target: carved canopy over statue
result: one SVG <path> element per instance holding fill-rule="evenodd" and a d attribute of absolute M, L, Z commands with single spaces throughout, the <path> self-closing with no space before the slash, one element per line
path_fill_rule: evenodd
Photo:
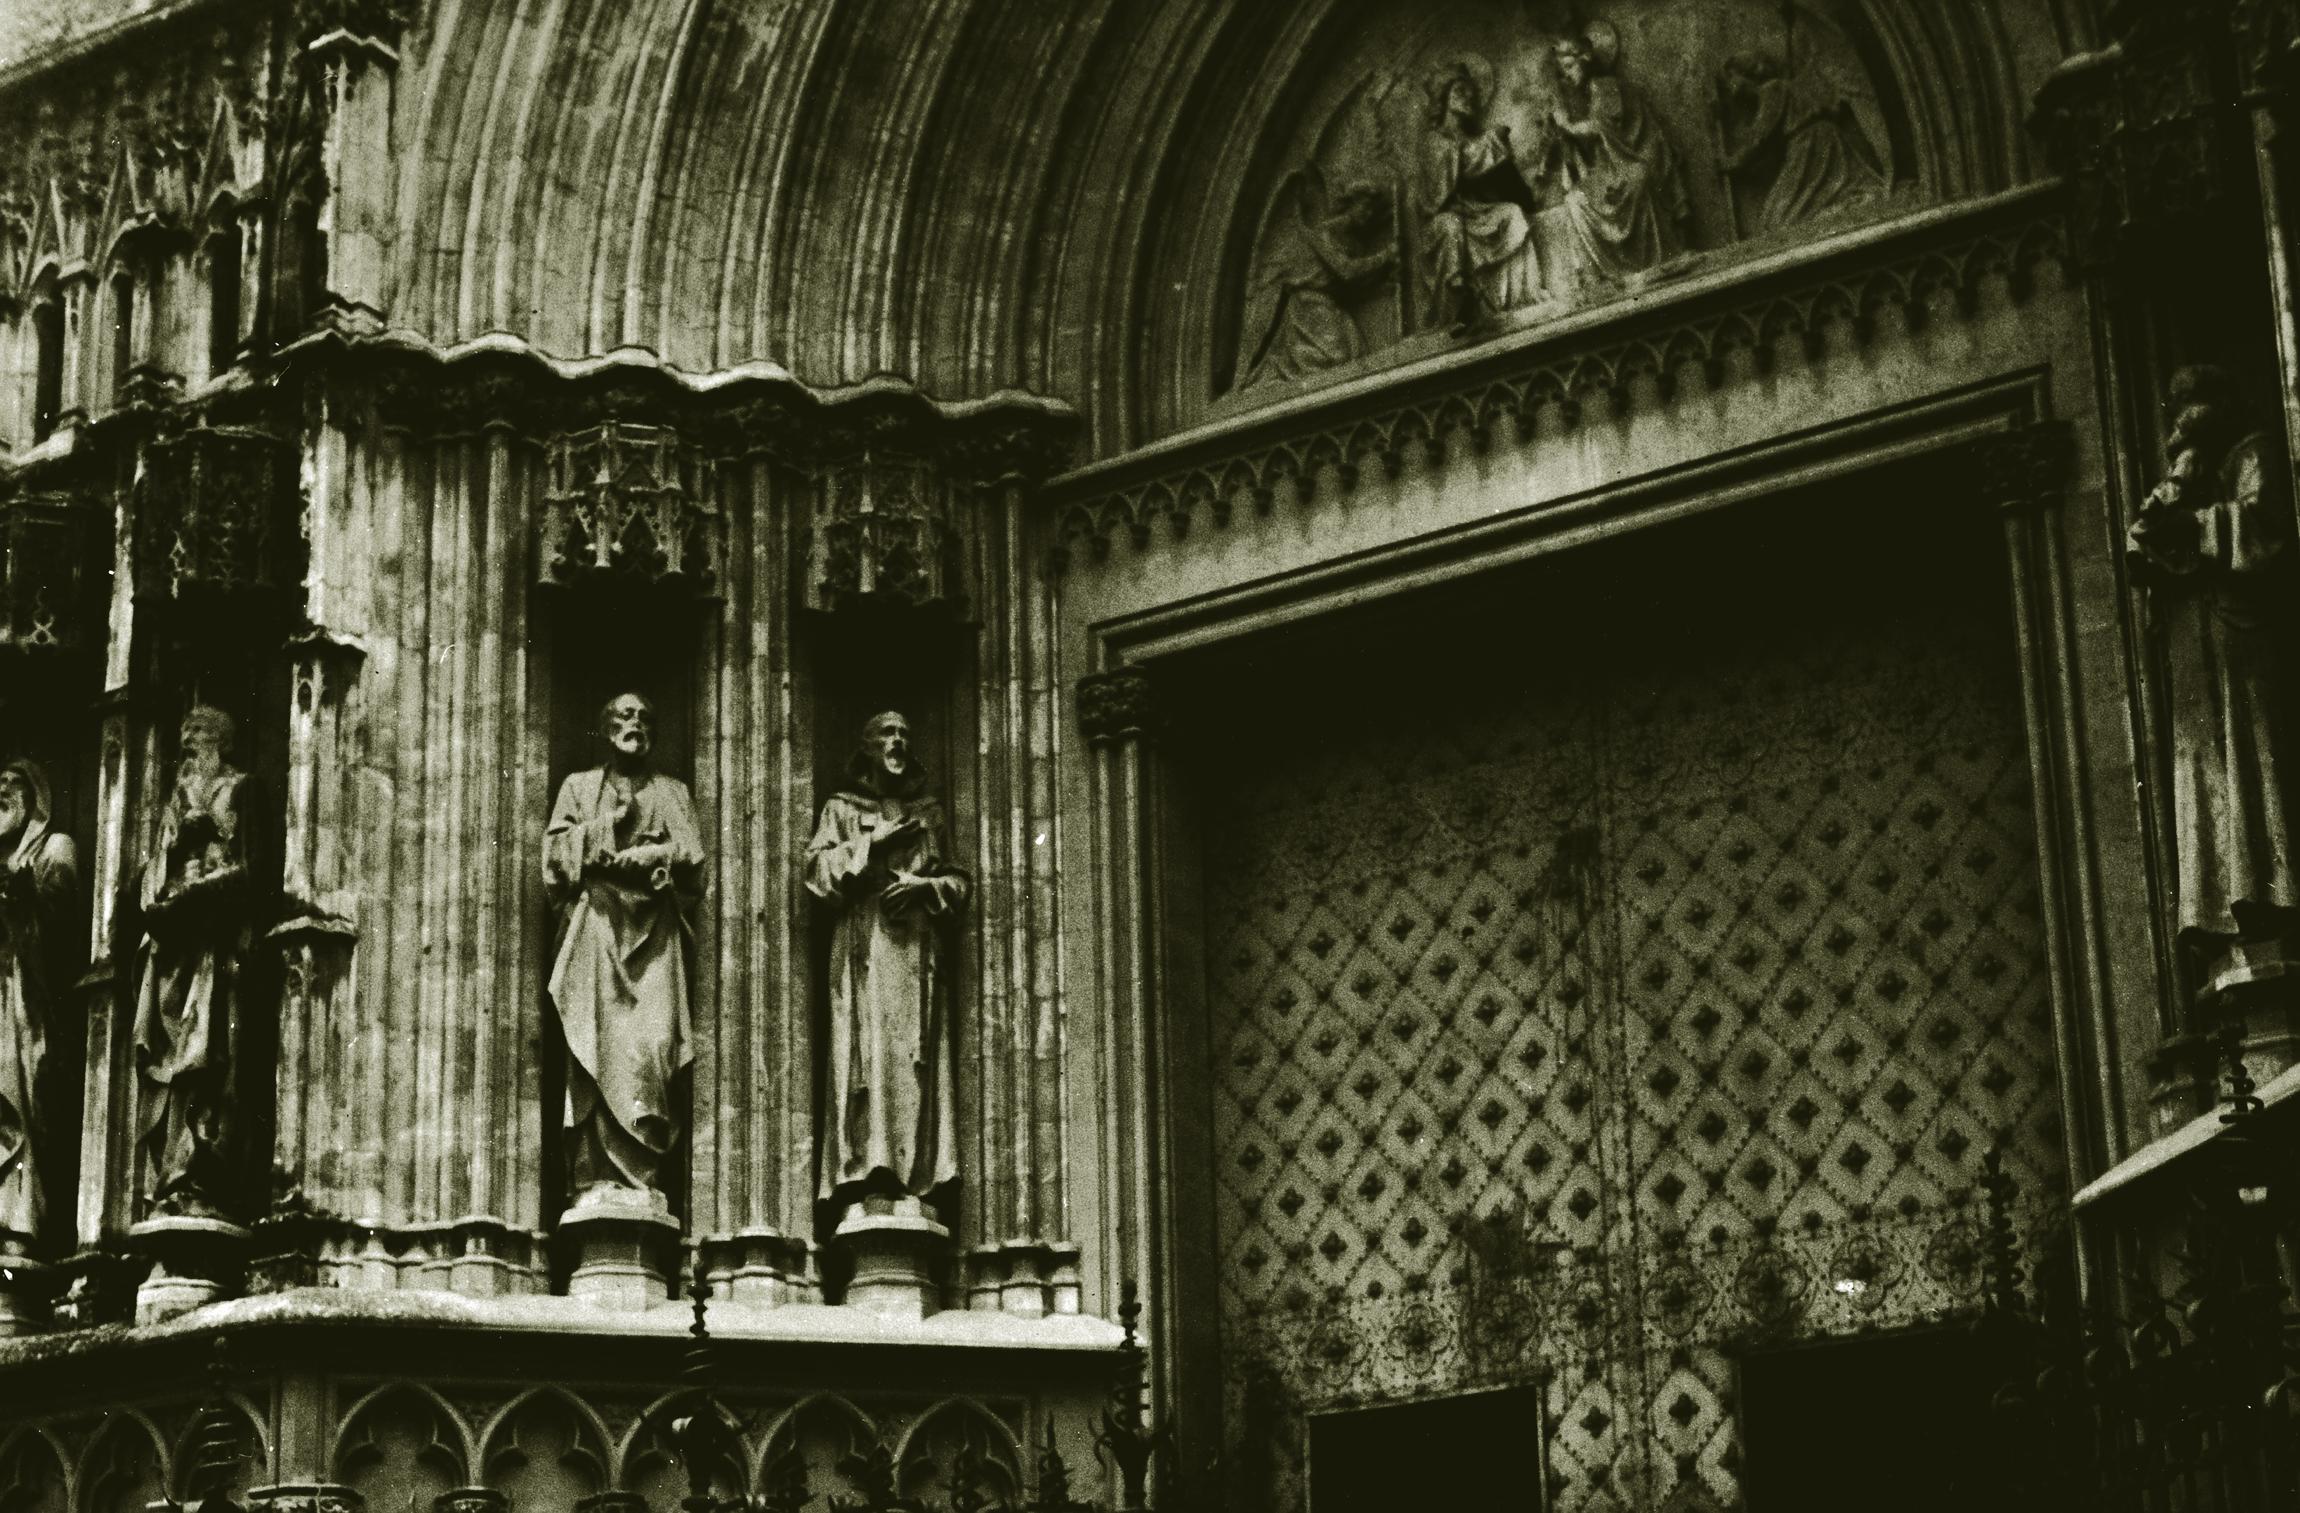
<path fill-rule="evenodd" d="M 137 1142 L 141 1197 L 147 1213 L 227 1219 L 238 1205 L 236 1174 L 243 1020 L 242 978 L 254 920 L 247 829 L 253 810 L 252 781 L 229 761 L 237 729 L 230 715 L 203 705 L 188 712 L 181 727 L 179 761 L 142 874 L 144 930 L 135 1038 L 140 1103 Z"/>
<path fill-rule="evenodd" d="M 576 1208 L 637 1197 L 661 1206 L 662 1167 L 684 1132 L 674 1082 L 690 1064 L 689 914 L 699 900 L 704 849 L 688 786 L 652 768 L 653 706 L 635 692 L 608 701 L 598 725 L 610 751 L 605 765 L 568 776 L 559 788 L 544 842 L 543 869 L 551 900 L 564 912 L 559 945 L 547 988 L 567 1046 L 564 1122 L 571 1198 Z"/>
<path fill-rule="evenodd" d="M 828 964 L 829 1031 L 820 1159 L 820 1196 L 842 1201 L 882 1194 L 920 1199 L 957 1177 L 951 989 L 945 926 L 969 900 L 969 879 L 942 857 L 943 808 L 911 751 L 909 721 L 889 711 L 865 723 L 845 786 L 826 802 L 805 858 L 805 885 L 837 910 Z"/>
<path fill-rule="evenodd" d="M 0 1256 L 25 1249 L 41 1227 L 43 1183 L 54 1175 L 47 1167 L 52 1112 L 44 1108 L 44 1069 L 48 1048 L 60 1027 L 77 949 L 78 880 L 76 844 L 52 826 L 51 790 L 42 767 L 18 759 L 0 767 L 0 925 Z"/>
<path fill-rule="evenodd" d="M 2216 367 L 2192 367 L 2176 374 L 2171 384 L 2167 474 L 2146 499 L 2129 535 L 2128 552 L 2145 580 L 2163 657 L 2171 761 L 2178 927 L 2186 945 L 2207 956 L 2232 942 L 2273 940 L 2293 927 L 2300 898 L 2293 871 L 2293 835 L 2284 787 L 2291 777 L 2289 640 L 2293 627 L 2295 583 L 2293 501 L 2278 450 L 2251 420 L 2229 375 Z"/>

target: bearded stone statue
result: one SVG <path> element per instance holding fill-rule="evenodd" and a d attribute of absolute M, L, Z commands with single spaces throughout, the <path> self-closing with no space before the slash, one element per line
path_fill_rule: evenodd
<path fill-rule="evenodd" d="M 898 712 L 872 717 L 861 731 L 845 785 L 826 802 L 805 858 L 805 885 L 838 911 L 828 960 L 829 1038 L 820 1158 L 820 1195 L 847 1204 L 878 1196 L 920 1200 L 957 1176 L 947 924 L 969 899 L 969 879 L 942 858 L 943 811 L 911 749 L 909 722 Z"/>
<path fill-rule="evenodd" d="M 79 893 L 76 846 L 71 838 L 51 828 L 51 789 L 41 766 L 17 759 L 0 768 L 0 855 L 6 859 L 0 877 L 0 1255 L 25 1253 L 39 1232 L 43 1208 L 42 1184 L 55 1176 L 47 1167 L 49 1128 L 43 1097 L 47 1048 L 61 1021 L 76 954 L 75 926 Z"/>
<path fill-rule="evenodd" d="M 137 1138 L 140 1190 L 147 1213 L 195 1218 L 229 1218 L 237 1205 L 235 1137 L 240 1102 L 241 977 L 253 925 L 247 823 L 253 809 L 252 780 L 229 761 L 236 733 L 235 721 L 219 709 L 192 708 L 182 723 L 178 764 L 142 876 L 144 928 L 135 1039 L 140 1101 Z"/>
<path fill-rule="evenodd" d="M 686 784 L 650 767 L 655 713 L 646 698 L 627 692 L 606 703 L 598 726 L 610 749 L 604 765 L 568 776 L 559 789 L 545 838 L 543 863 L 546 886 L 565 919 L 547 990 L 565 1034 L 568 1057 L 564 1114 L 572 1202 L 577 1210 L 637 1196 L 660 1208 L 664 1163 L 684 1133 L 673 1084 L 690 1063 L 689 916 L 699 897 L 704 850 L 693 802 Z"/>

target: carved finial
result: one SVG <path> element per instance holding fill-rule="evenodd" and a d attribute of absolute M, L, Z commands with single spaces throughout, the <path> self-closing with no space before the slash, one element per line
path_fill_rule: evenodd
<path fill-rule="evenodd" d="M 2231 1016 L 2222 1022 L 2217 1031 L 2217 1044 L 2228 1082 L 2227 1109 L 2219 1116 L 2222 1125 L 2235 1125 L 2264 1109 L 2266 1104 L 2257 1094 L 2257 1086 L 2244 1059 L 2245 1025 L 2239 1017 Z"/>
<path fill-rule="evenodd" d="M 1131 1278 L 1123 1282 L 1119 1318 L 1124 1330 L 1124 1346 L 1130 1349 L 1138 1348 L 1138 1324 L 1142 1310 L 1138 1283 Z"/>
<path fill-rule="evenodd" d="M 234 1370 L 228 1338 L 220 1333 L 212 1343 L 207 1369 L 210 1389 L 197 1417 L 193 1443 L 193 1459 L 187 1488 L 195 1506 L 207 1513 L 220 1513 L 235 1506 L 226 1496 L 244 1456 L 241 1419 L 230 1403 L 229 1390 Z"/>
<path fill-rule="evenodd" d="M 1983 1158 L 1984 1173 L 1982 1182 L 1987 1218 L 1987 1239 L 1982 1260 L 1987 1293 L 1986 1306 L 1992 1311 L 2014 1315 L 2025 1311 L 2025 1301 L 2020 1282 L 2020 1243 L 2010 1212 L 2017 1195 L 2017 1183 L 2005 1167 L 2002 1143 L 1990 1145 Z"/>
<path fill-rule="evenodd" d="M 1117 1469 L 1122 1490 L 1121 1513 L 1147 1508 L 1149 1473 L 1154 1456 L 1171 1449 L 1171 1427 L 1150 1422 L 1145 1406 L 1146 1362 L 1137 1329 L 1143 1309 L 1137 1284 L 1131 1279 L 1122 1282 L 1119 1316 L 1124 1332 L 1113 1374 L 1111 1398 L 1095 1441 Z"/>

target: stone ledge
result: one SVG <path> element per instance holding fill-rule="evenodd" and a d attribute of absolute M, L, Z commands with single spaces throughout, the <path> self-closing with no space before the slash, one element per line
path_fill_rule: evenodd
<path fill-rule="evenodd" d="M 302 1288 L 208 1305 L 153 1327 L 110 1325 L 0 1341 L 0 1369 L 215 1334 L 305 1327 L 438 1329 L 563 1338 L 578 1337 L 686 1340 L 692 1316 L 685 1301 L 667 1300 L 642 1312 L 618 1312 L 563 1296 L 475 1298 L 430 1291 L 363 1292 L 329 1288 Z M 1117 1350 L 1124 1332 L 1112 1322 L 1084 1315 L 1025 1316 L 981 1310 L 947 1310 L 922 1319 L 879 1318 L 861 1310 L 816 1303 L 788 1303 L 765 1307 L 719 1300 L 708 1310 L 713 1341 L 1067 1354 L 1100 1356 Z"/>

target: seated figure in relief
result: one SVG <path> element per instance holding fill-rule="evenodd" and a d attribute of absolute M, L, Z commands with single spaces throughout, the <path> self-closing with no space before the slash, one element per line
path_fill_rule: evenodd
<path fill-rule="evenodd" d="M 47 1048 L 58 1032 L 76 958 L 79 890 L 76 847 L 71 838 L 51 828 L 51 793 L 44 770 L 32 761 L 15 760 L 0 769 L 0 915 L 0 1265 L 10 1253 L 27 1254 L 42 1222 L 43 1183 L 53 1180 L 50 1111 L 45 1108 Z"/>
<path fill-rule="evenodd" d="M 563 1115 L 571 1199 L 576 1207 L 636 1200 L 651 1209 L 668 1208 L 661 1191 L 664 1162 L 683 1135 L 684 1122 L 676 1103 L 675 1080 L 690 1064 L 689 916 L 699 897 L 704 850 L 692 798 L 684 782 L 651 768 L 654 711 L 647 699 L 625 692 L 603 706 L 598 727 L 609 749 L 605 765 L 568 776 L 559 788 L 544 841 L 543 872 L 550 897 L 565 919 L 547 990 L 564 1032 L 567 1054 Z"/>
<path fill-rule="evenodd" d="M 238 1204 L 238 1119 L 243 1093 L 238 1083 L 244 1022 L 241 981 L 254 923 L 248 827 L 254 808 L 252 781 L 229 760 L 237 732 L 231 716 L 203 705 L 188 712 L 181 727 L 179 760 L 141 880 L 144 930 L 135 1036 L 140 1108 L 136 1131 L 141 1198 L 147 1214 L 228 1219 Z"/>
<path fill-rule="evenodd" d="M 944 813 L 911 749 L 908 719 L 890 710 L 865 722 L 845 785 L 826 802 L 805 858 L 805 886 L 837 910 L 828 963 L 829 1030 L 820 1158 L 820 1197 L 849 1205 L 874 1196 L 919 1201 L 958 1176 L 951 990 L 946 925 L 969 900 L 970 879 L 942 857 Z"/>
<path fill-rule="evenodd" d="M 1620 38 L 1610 25 L 1596 22 L 1581 36 L 1558 40 L 1553 49 L 1563 98 L 1552 112 L 1553 135 L 1543 165 L 1559 170 L 1567 187 L 1563 207 L 1579 284 L 1632 283 L 1657 271 L 1688 249 L 1691 197 L 1682 162 L 1658 114 L 1641 90 L 1618 75 Z"/>
<path fill-rule="evenodd" d="M 1459 61 L 1435 72 L 1428 81 L 1428 107 L 1416 206 L 1421 216 L 1420 243 L 1422 320 L 1425 326 L 1461 328 L 1479 317 L 1528 305 L 1543 295 L 1543 278 L 1531 222 L 1536 200 L 1518 164 L 1508 128 L 1486 123 L 1487 102 L 1469 66 Z"/>

